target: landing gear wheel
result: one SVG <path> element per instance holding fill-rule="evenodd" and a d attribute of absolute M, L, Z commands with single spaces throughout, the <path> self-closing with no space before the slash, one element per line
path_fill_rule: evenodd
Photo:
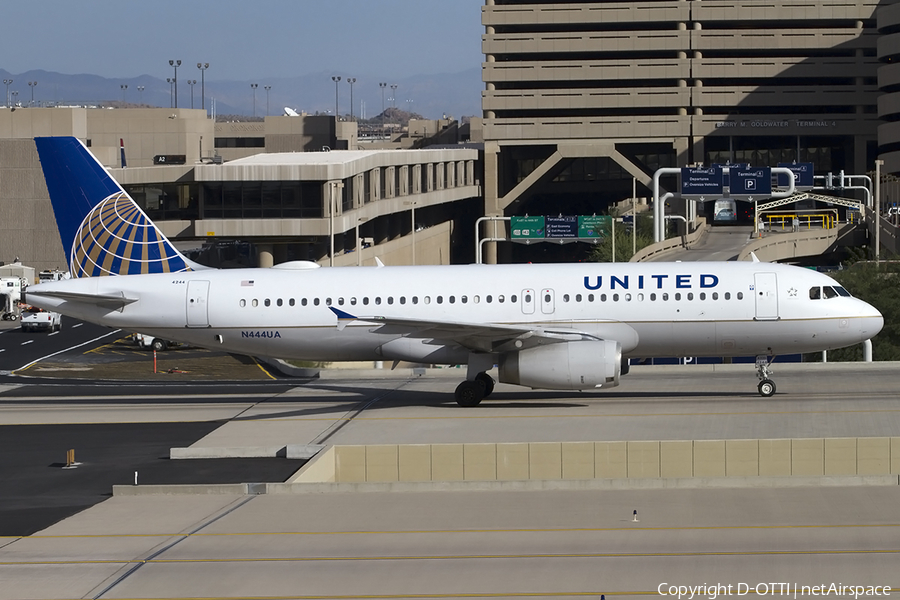
<path fill-rule="evenodd" d="M 776 390 L 776 386 L 773 380 L 768 379 L 764 379 L 758 383 L 758 388 L 759 394 L 764 397 L 769 397 L 773 396 Z"/>
<path fill-rule="evenodd" d="M 489 397 L 493 391 L 495 383 L 492 377 L 488 375 L 484 372 L 480 372 L 475 376 L 475 381 L 483 384 L 483 397 Z"/>
<path fill-rule="evenodd" d="M 459 384 L 455 391 L 455 398 L 459 406 L 468 407 L 473 407 L 478 405 L 485 395 L 485 389 L 483 383 L 479 381 L 474 381 L 466 380 Z"/>

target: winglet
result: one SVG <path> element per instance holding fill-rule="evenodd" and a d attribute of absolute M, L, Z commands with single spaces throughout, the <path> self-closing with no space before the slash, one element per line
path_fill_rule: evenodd
<path fill-rule="evenodd" d="M 377 269 L 378 268 L 384 267 L 384 264 L 379 257 L 376 256 L 375 259 Z"/>
<path fill-rule="evenodd" d="M 338 309 L 332 306 L 330 309 L 337 317 L 337 329 L 341 331 L 350 323 L 356 320 L 356 317 L 344 311 Z"/>
<path fill-rule="evenodd" d="M 751 261 L 755 263 L 759 263 L 760 261 L 755 252 L 750 252 Z"/>

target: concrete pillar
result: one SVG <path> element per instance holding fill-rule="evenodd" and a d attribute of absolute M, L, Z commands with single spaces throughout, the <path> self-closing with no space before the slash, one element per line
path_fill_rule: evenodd
<path fill-rule="evenodd" d="M 258 260 L 258 264 L 260 268 L 270 268 L 274 265 L 273 246 L 272 244 L 257 244 Z"/>
<path fill-rule="evenodd" d="M 484 178 L 484 216 L 503 215 L 503 211 L 500 207 L 499 188 L 499 160 L 500 146 L 495 142 L 486 142 L 485 147 Z M 493 242 L 483 244 L 482 261 L 487 264 L 497 264 L 497 244 Z M 482 226 L 481 236 L 490 236 L 493 232 L 493 226 L 489 224 Z"/>

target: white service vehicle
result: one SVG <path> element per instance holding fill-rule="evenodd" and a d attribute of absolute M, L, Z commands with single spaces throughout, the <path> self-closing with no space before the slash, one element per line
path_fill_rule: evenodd
<path fill-rule="evenodd" d="M 23 312 L 21 318 L 21 329 L 24 331 L 58 331 L 62 329 L 60 313 L 29 306 Z"/>
<path fill-rule="evenodd" d="M 13 321 L 19 318 L 18 302 L 19 302 L 24 285 L 24 280 L 19 277 L 4 277 L 0 279 L 0 317 L 2 320 Z"/>
<path fill-rule="evenodd" d="M 135 333 L 133 336 L 133 340 L 140 348 L 149 349 L 156 351 L 167 351 L 171 346 L 180 345 L 176 342 L 145 334 Z"/>

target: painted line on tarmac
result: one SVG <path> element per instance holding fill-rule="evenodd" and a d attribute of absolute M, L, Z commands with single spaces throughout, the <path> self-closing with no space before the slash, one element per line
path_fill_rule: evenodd
<path fill-rule="evenodd" d="M 787 556 L 891 555 L 900 555 L 900 549 L 841 549 L 813 550 L 711 551 L 661 552 L 642 552 L 624 553 L 620 552 L 526 553 L 419 555 L 326 556 L 290 557 L 239 558 L 177 558 L 169 559 L 149 557 L 145 559 L 45 560 L 25 561 L 1 561 L 0 566 L 132 564 L 138 567 L 147 564 L 213 564 L 236 563 L 289 563 L 342 562 L 427 561 L 489 560 L 505 560 L 611 558 L 675 558 L 720 557 Z M 156 557 L 189 536 L 185 535 L 181 539 L 155 553 Z"/>
<path fill-rule="evenodd" d="M 58 331 L 56 331 L 49 334 L 48 337 L 51 337 L 56 335 L 60 332 Z"/>
<path fill-rule="evenodd" d="M 72 328 L 76 328 L 80 327 L 85 323 L 78 323 L 74 325 L 73 324 Z"/>
<path fill-rule="evenodd" d="M 21 343 L 20 345 L 22 346 L 26 345 L 31 344 L 35 341 L 33 340 L 28 340 L 26 341 Z"/>
<path fill-rule="evenodd" d="M 539 533 L 605 533 L 627 531 L 637 532 L 644 531 L 650 532 L 673 531 L 767 530 L 814 529 L 895 528 L 900 527 L 900 522 L 887 524 L 832 524 L 709 526 L 632 527 L 582 528 L 513 528 L 452 530 L 440 529 L 433 530 L 327 531 L 274 532 L 270 531 L 251 532 L 207 533 L 194 533 L 191 537 L 272 536 L 368 535 L 377 535 L 410 534 L 415 535 L 444 534 Z M 60 535 L 31 535 L 28 539 L 99 539 L 171 537 L 185 534 L 179 533 L 154 533 L 152 534 L 82 534 Z"/>
<path fill-rule="evenodd" d="M 37 359 L 21 367 L 12 371 L 13 375 L 19 371 L 24 371 L 26 370 L 35 364 L 44 360 L 52 357 L 98 341 L 111 335 L 118 334 L 121 330 L 116 328 L 115 330 L 79 344 L 50 354 Z"/>

